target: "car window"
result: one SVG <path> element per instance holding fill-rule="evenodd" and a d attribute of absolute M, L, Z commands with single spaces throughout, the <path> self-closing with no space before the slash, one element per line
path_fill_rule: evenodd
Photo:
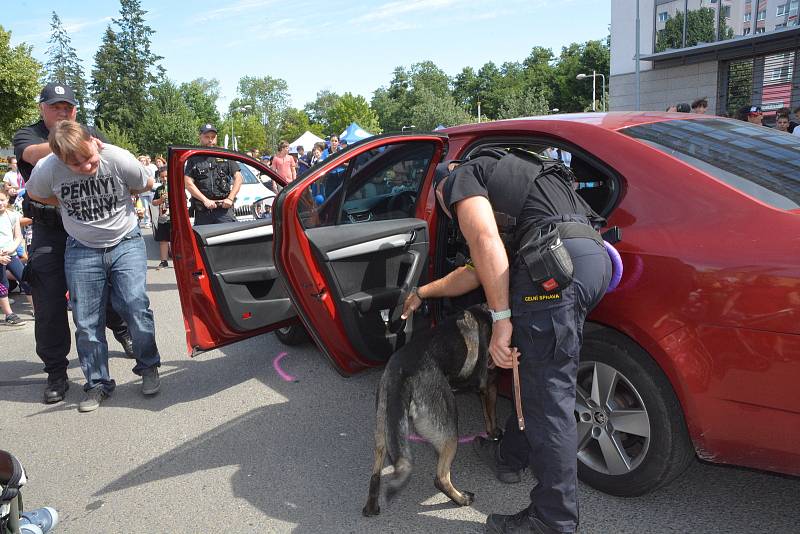
<path fill-rule="evenodd" d="M 800 137 L 739 121 L 718 118 L 695 120 L 677 120 L 630 127 L 621 131 L 626 134 L 692 165 L 742 192 L 776 208 L 791 210 L 800 209 Z"/>
<path fill-rule="evenodd" d="M 310 185 L 298 207 L 298 214 L 305 228 L 309 228 L 342 224 L 351 224 L 414 217 L 416 203 L 426 172 L 430 167 L 436 146 L 430 142 L 411 142 L 405 141 L 374 149 L 363 153 L 323 175 Z"/>
<path fill-rule="evenodd" d="M 242 184 L 259 184 L 261 183 L 254 173 L 250 169 L 247 165 L 241 162 L 237 162 L 239 166 L 242 177 Z"/>

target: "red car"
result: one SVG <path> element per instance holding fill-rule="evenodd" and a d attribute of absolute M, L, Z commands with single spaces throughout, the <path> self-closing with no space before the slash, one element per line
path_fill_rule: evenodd
<path fill-rule="evenodd" d="M 705 460 L 800 475 L 800 150 L 800 138 L 738 121 L 700 115 L 635 112 L 554 116 L 466 125 L 431 134 L 388 135 L 369 138 L 325 161 L 283 189 L 274 202 L 271 220 L 191 227 L 185 205 L 180 171 L 189 157 L 199 153 L 238 160 L 273 175 L 257 161 L 220 149 L 173 147 L 169 156 L 175 267 L 190 352 L 197 353 L 276 329 L 284 342 L 297 342 L 305 329 L 339 372 L 346 375 L 381 364 L 403 343 L 451 310 L 481 298 L 475 295 L 434 303 L 405 324 L 398 319 L 407 289 L 444 275 L 468 253 L 456 228 L 438 209 L 430 185 L 437 162 L 462 158 L 485 146 L 515 147 L 570 158 L 578 191 L 610 225 L 620 227 L 622 239 L 617 245 L 625 266 L 619 287 L 607 295 L 586 323 L 578 382 L 579 475 L 590 485 L 616 495 L 641 495 L 675 478 L 696 455 Z"/>

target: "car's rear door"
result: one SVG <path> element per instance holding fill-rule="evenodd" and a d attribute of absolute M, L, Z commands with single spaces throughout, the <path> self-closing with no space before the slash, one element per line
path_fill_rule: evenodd
<path fill-rule="evenodd" d="M 218 148 L 169 147 L 169 198 L 172 233 L 171 240 L 174 266 L 186 330 L 188 348 L 192 354 L 244 339 L 282 326 L 295 318 L 294 309 L 277 272 L 273 258 L 273 228 L 271 218 L 210 225 L 193 226 L 185 196 L 184 171 L 187 159 L 193 156 L 209 156 L 224 160 L 242 161 L 268 175 L 275 183 L 284 184 L 283 180 L 260 163 L 241 154 Z"/>
<path fill-rule="evenodd" d="M 278 196 L 273 206 L 275 226 L 275 263 L 284 279 L 302 321 L 321 349 L 344 375 L 362 368 L 382 363 L 412 335 L 412 325 L 399 320 L 403 300 L 409 288 L 417 284 L 428 263 L 428 223 L 434 200 L 429 191 L 435 168 L 445 150 L 446 137 L 432 135 L 388 136 L 368 139 L 326 162 L 318 169 L 293 183 Z"/>

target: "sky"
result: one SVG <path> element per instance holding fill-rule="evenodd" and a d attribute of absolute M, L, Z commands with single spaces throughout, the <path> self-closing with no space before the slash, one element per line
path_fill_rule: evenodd
<path fill-rule="evenodd" d="M 430 60 L 452 77 L 468 65 L 477 70 L 489 60 L 498 65 L 524 60 L 534 46 L 545 46 L 558 54 L 563 46 L 593 39 L 604 39 L 609 33 L 611 0 L 352 0 L 345 2 L 254 0 L 209 1 L 140 0 L 146 22 L 155 32 L 151 39 L 153 52 L 163 57 L 162 63 L 168 77 L 179 84 L 201 77 L 219 79 L 221 92 L 218 107 L 224 112 L 236 94 L 237 81 L 244 76 L 270 76 L 287 80 L 292 107 L 301 108 L 322 90 L 360 94 L 370 101 L 375 90 L 389 85 L 394 68 Z M 32 55 L 41 62 L 46 61 L 52 11 L 60 16 L 89 77 L 105 29 L 119 14 L 119 2 L 110 0 L 10 0 L 0 12 L 0 25 L 12 32 L 11 46 L 24 42 L 33 46 Z"/>

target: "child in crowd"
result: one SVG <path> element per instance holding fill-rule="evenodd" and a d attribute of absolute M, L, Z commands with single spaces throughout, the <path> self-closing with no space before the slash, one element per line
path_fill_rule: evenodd
<path fill-rule="evenodd" d="M 158 170 L 158 178 L 162 185 L 156 189 L 152 204 L 160 209 L 157 222 L 157 227 L 154 236 L 155 240 L 159 243 L 160 251 L 160 260 L 157 270 L 169 267 L 168 261 L 171 230 L 168 196 L 167 166 L 161 166 Z"/>
<path fill-rule="evenodd" d="M 11 326 L 21 326 L 26 322 L 13 312 L 10 306 L 8 295 L 9 281 L 6 271 L 11 271 L 18 282 L 22 280 L 23 265 L 18 256 L 18 249 L 23 242 L 23 238 L 20 225 L 20 216 L 14 209 L 9 206 L 9 195 L 3 188 L 0 192 L 0 309 L 5 315 L 5 324 Z M 25 282 L 19 282 L 22 289 L 26 294 L 30 294 L 30 288 Z"/>

